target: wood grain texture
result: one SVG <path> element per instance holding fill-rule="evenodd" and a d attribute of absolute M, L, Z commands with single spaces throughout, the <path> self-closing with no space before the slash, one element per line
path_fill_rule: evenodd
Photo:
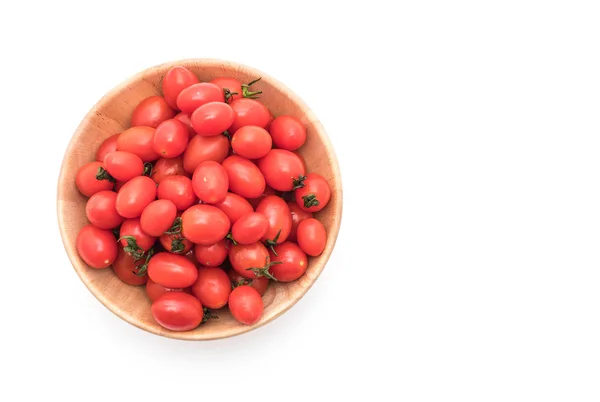
<path fill-rule="evenodd" d="M 83 282 L 96 298 L 115 314 L 133 325 L 157 335 L 186 340 L 209 340 L 223 338 L 244 333 L 270 322 L 293 306 L 308 290 L 316 280 L 324 268 L 334 247 L 340 226 L 342 213 L 342 184 L 338 163 L 332 146 L 323 127 L 309 108 L 291 91 L 278 81 L 255 69 L 232 62 L 208 59 L 190 59 L 167 63 L 147 69 L 124 82 L 104 96 L 85 117 L 74 134 L 65 153 L 58 182 L 57 205 L 58 220 L 63 243 L 74 268 Z M 292 283 L 272 283 L 263 298 L 265 306 L 264 315 L 258 323 L 252 326 L 245 326 L 235 321 L 226 308 L 218 311 L 219 320 L 212 320 L 190 332 L 174 332 L 163 329 L 154 321 L 150 312 L 150 302 L 145 293 L 145 288 L 130 286 L 120 281 L 110 269 L 99 270 L 89 268 L 78 256 L 75 245 L 78 232 L 88 222 L 85 213 L 86 198 L 79 193 L 75 184 L 75 176 L 79 167 L 94 159 L 96 151 L 104 139 L 128 128 L 132 111 L 139 102 L 148 96 L 161 94 L 161 78 L 174 65 L 182 65 L 190 69 L 204 82 L 217 77 L 233 77 L 245 83 L 259 77 L 263 78 L 255 87 L 263 91 L 261 99 L 275 117 L 286 113 L 301 120 L 307 128 L 307 141 L 300 151 L 306 161 L 309 171 L 320 173 L 330 182 L 332 194 L 329 205 L 315 216 L 324 223 L 328 234 L 326 248 L 321 256 L 309 259 L 309 268 L 303 277 Z"/>

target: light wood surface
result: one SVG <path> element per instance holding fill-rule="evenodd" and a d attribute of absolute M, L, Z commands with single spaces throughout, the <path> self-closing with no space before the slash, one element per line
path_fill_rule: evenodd
<path fill-rule="evenodd" d="M 342 213 L 342 186 L 339 166 L 332 146 L 323 127 L 311 110 L 289 89 L 279 82 L 265 74 L 252 68 L 231 62 L 207 59 L 189 59 L 164 64 L 147 69 L 124 82 L 104 96 L 84 118 L 72 138 L 64 157 L 58 182 L 57 211 L 60 230 L 64 245 L 75 270 L 83 282 L 98 300 L 119 317 L 140 328 L 158 335 L 185 340 L 207 340 L 223 338 L 244 333 L 270 322 L 293 306 L 308 290 L 317 279 L 324 268 L 334 247 L 340 226 Z M 307 141 L 300 151 L 306 161 L 309 171 L 319 173 L 329 180 L 332 190 L 331 200 L 326 208 L 315 215 L 322 221 L 328 233 L 327 244 L 321 256 L 309 259 L 309 268 L 303 277 L 292 283 L 271 283 L 263 299 L 265 306 L 263 317 L 254 326 L 245 326 L 235 321 L 226 308 L 216 311 L 220 319 L 212 320 L 192 331 L 186 332 L 174 332 L 163 329 L 154 321 L 150 312 L 150 302 L 145 293 L 144 287 L 134 287 L 121 282 L 110 269 L 99 270 L 89 268 L 78 256 L 75 245 L 76 235 L 87 222 L 85 211 L 86 198 L 79 193 L 75 184 L 75 176 L 79 167 L 85 163 L 94 160 L 95 152 L 104 139 L 128 128 L 132 111 L 139 102 L 148 96 L 161 94 L 161 78 L 173 65 L 182 65 L 193 71 L 202 82 L 217 77 L 235 77 L 243 83 L 262 76 L 262 80 L 254 87 L 263 91 L 260 101 L 266 105 L 274 116 L 285 114 L 299 118 L 307 127 Z"/>

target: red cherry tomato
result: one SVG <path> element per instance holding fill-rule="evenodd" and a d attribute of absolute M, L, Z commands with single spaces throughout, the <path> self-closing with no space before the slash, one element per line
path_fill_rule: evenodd
<path fill-rule="evenodd" d="M 290 242 L 284 242 L 274 248 L 275 254 L 273 251 L 269 251 L 271 262 L 274 263 L 270 268 L 270 272 L 274 278 L 281 282 L 288 282 L 293 281 L 299 278 L 305 273 L 308 266 L 307 256 L 297 244 Z"/>
<path fill-rule="evenodd" d="M 160 96 L 150 96 L 139 103 L 132 113 L 131 123 L 131 127 L 144 126 L 155 128 L 164 121 L 168 119 L 172 119 L 175 115 L 174 109 L 169 106 L 164 98 Z"/>
<path fill-rule="evenodd" d="M 156 196 L 156 185 L 154 181 L 148 177 L 144 176 L 138 176 L 125 183 L 121 188 L 117 194 L 116 205 L 117 212 L 122 216 L 126 218 L 135 218 L 140 216 L 148 204 L 155 200 Z"/>
<path fill-rule="evenodd" d="M 160 252 L 151 257 L 148 264 L 148 276 L 155 282 L 169 288 L 185 288 L 191 286 L 196 282 L 198 275 L 198 271 L 195 265 L 188 259 L 184 256 L 174 254 L 166 252 Z"/>
<path fill-rule="evenodd" d="M 141 229 L 150 236 L 159 237 L 171 227 L 177 215 L 177 206 L 170 200 L 162 199 L 160 200 L 156 200 L 150 203 L 143 211 L 140 218 Z"/>
<path fill-rule="evenodd" d="M 153 140 L 155 129 L 151 127 L 143 126 L 129 128 L 121 133 L 117 141 L 117 150 L 129 152 L 137 155 L 145 162 L 153 161 L 159 159 L 159 154 L 154 151 L 153 144 Z"/>
<path fill-rule="evenodd" d="M 193 72 L 182 66 L 174 66 L 165 75 L 162 82 L 162 90 L 166 101 L 172 109 L 177 109 L 177 98 L 182 90 L 194 84 L 199 83 L 199 80 Z"/>
<path fill-rule="evenodd" d="M 234 193 L 228 192 L 222 202 L 213 204 L 218 208 L 222 210 L 228 217 L 231 223 L 234 224 L 241 216 L 245 215 L 254 211 L 251 204 L 243 197 Z"/>
<path fill-rule="evenodd" d="M 265 178 L 257 166 L 249 160 L 245 158 L 235 155 L 233 155 L 226 158 L 222 163 L 222 165 L 226 170 L 229 181 L 229 187 L 230 191 L 246 198 L 255 198 L 261 195 L 265 188 Z"/>
<path fill-rule="evenodd" d="M 251 244 L 260 241 L 263 236 L 265 236 L 269 228 L 269 222 L 265 216 L 257 212 L 253 212 L 243 216 L 234 223 L 231 230 L 233 239 L 240 244 Z"/>
<path fill-rule="evenodd" d="M 295 189 L 295 198 L 296 202 L 301 209 L 311 212 L 316 212 L 322 210 L 329 202 L 331 194 L 331 189 L 326 179 L 321 175 L 314 173 L 309 173 L 303 181 L 303 187 Z"/>
<path fill-rule="evenodd" d="M 101 191 L 91 196 L 86 205 L 86 215 L 89 221 L 95 226 L 101 229 L 112 229 L 117 227 L 122 223 L 124 218 L 117 213 L 116 204 L 117 193 L 113 191 Z"/>
<path fill-rule="evenodd" d="M 210 136 L 221 135 L 230 127 L 234 120 L 234 113 L 232 108 L 228 104 L 221 102 L 209 102 L 199 107 L 192 113 L 191 118 L 192 126 L 197 134 L 203 136 Z"/>
<path fill-rule="evenodd" d="M 279 116 L 272 121 L 270 126 L 269 133 L 271 134 L 273 142 L 277 148 L 293 151 L 301 147 L 306 142 L 306 129 L 302 123 L 297 119 L 291 116 L 282 115 L 284 116 Z"/>
<path fill-rule="evenodd" d="M 299 223 L 306 219 L 313 217 L 313 214 L 300 208 L 295 201 L 293 202 L 289 202 L 287 203 L 291 213 L 292 219 L 292 225 L 290 233 L 288 240 L 296 242 L 297 238 L 297 230 Z"/>
<path fill-rule="evenodd" d="M 196 197 L 193 191 L 191 179 L 185 176 L 170 176 L 163 178 L 158 186 L 157 193 L 159 199 L 167 199 L 172 201 L 176 206 L 178 210 L 182 211 L 188 208 L 196 202 Z"/>
<path fill-rule="evenodd" d="M 228 131 L 232 134 L 236 132 L 240 128 L 244 126 L 258 126 L 264 128 L 266 127 L 270 120 L 271 116 L 267 108 L 261 103 L 253 99 L 244 98 L 235 100 L 230 104 L 235 114 L 235 119 Z"/>
<path fill-rule="evenodd" d="M 325 247 L 327 239 L 326 229 L 321 222 L 313 218 L 309 218 L 302 221 L 298 226 L 297 235 L 298 244 L 305 253 L 311 256 L 317 256 L 321 254 Z"/>
<path fill-rule="evenodd" d="M 164 158 L 173 158 L 182 155 L 187 146 L 189 139 L 188 128 L 184 123 L 176 119 L 168 119 L 159 124 L 155 131 L 153 139 L 153 150 Z"/>
<path fill-rule="evenodd" d="M 158 185 L 165 177 L 170 176 L 177 175 L 188 176 L 187 172 L 183 169 L 183 159 L 182 156 L 170 159 L 164 159 L 162 158 L 157 160 L 153 168 L 151 177 Z"/>
<path fill-rule="evenodd" d="M 120 239 L 120 243 L 124 248 L 130 244 L 133 244 L 133 246 L 145 251 L 149 250 L 154 244 L 157 238 L 148 234 L 143 231 L 140 223 L 140 219 L 136 218 L 132 219 L 126 219 L 121 226 L 119 235 Z"/>
<path fill-rule="evenodd" d="M 100 229 L 90 224 L 82 228 L 78 234 L 76 242 L 76 246 L 78 253 L 85 263 L 91 267 L 99 269 L 108 267 L 115 261 L 118 251 L 117 243 L 112 232 L 108 230 Z"/>
<path fill-rule="evenodd" d="M 244 278 L 240 275 L 234 270 L 229 270 L 228 275 L 234 287 L 246 285 L 250 286 L 256 289 L 262 297 L 265 294 L 269 284 L 269 278 L 263 277 L 258 277 L 251 279 Z"/>
<path fill-rule="evenodd" d="M 264 307 L 262 299 L 257 290 L 249 286 L 239 286 L 232 291 L 229 297 L 229 308 L 233 317 L 238 321 L 246 325 L 252 325 L 259 321 L 262 316 Z"/>
<path fill-rule="evenodd" d="M 203 316 L 203 308 L 201 304 L 195 297 L 183 292 L 168 292 L 152 303 L 151 311 L 153 316 L 157 323 L 163 327 L 172 331 L 188 331 L 194 329 L 202 322 Z"/>
<path fill-rule="evenodd" d="M 183 165 L 186 172 L 192 174 L 199 164 L 204 161 L 215 161 L 221 163 L 228 155 L 230 146 L 228 138 L 222 135 L 206 137 L 195 135 L 190 141 L 186 150 L 183 155 Z"/>
<path fill-rule="evenodd" d="M 231 292 L 231 284 L 229 278 L 223 269 L 216 267 L 201 267 L 198 271 L 198 278 L 192 287 L 192 294 L 200 301 L 202 305 L 211 309 L 218 309 L 227 304 L 229 295 Z"/>
<path fill-rule="evenodd" d="M 233 136 L 231 141 L 231 145 L 236 154 L 249 159 L 258 159 L 263 157 L 268 154 L 272 147 L 272 140 L 270 135 L 264 128 L 255 126 L 244 126 L 237 130 Z"/>
<path fill-rule="evenodd" d="M 104 179 L 99 179 L 95 178 L 101 173 L 100 167 L 104 171 L 104 165 L 100 162 L 89 162 L 80 168 L 76 176 L 76 185 L 80 192 L 85 196 L 90 197 L 94 194 L 100 191 L 112 190 L 114 186 L 114 182 L 110 181 L 108 178 Z"/>
<path fill-rule="evenodd" d="M 148 277 L 146 284 L 146 292 L 149 298 L 152 302 L 156 300 L 163 295 L 169 292 L 184 292 L 190 294 L 191 292 L 191 288 L 179 289 L 168 288 L 162 285 L 156 283 L 149 278 Z"/>
<path fill-rule="evenodd" d="M 224 262 L 227 257 L 228 253 L 228 249 L 225 240 L 221 240 L 216 243 L 209 245 L 204 245 L 196 244 L 194 250 L 194 254 L 197 261 L 201 264 L 205 266 L 213 267 L 220 266 Z"/>
<path fill-rule="evenodd" d="M 229 260 L 234 270 L 240 275 L 250 279 L 267 274 L 270 266 L 269 252 L 265 246 L 262 243 L 259 242 L 248 245 L 234 245 L 229 248 Z"/>
<path fill-rule="evenodd" d="M 172 253 L 181 255 L 185 255 L 192 249 L 193 245 L 189 240 L 184 238 L 181 234 L 164 234 L 159 237 L 159 241 L 166 251 Z"/>
<path fill-rule="evenodd" d="M 220 87 L 224 91 L 225 97 L 225 101 L 229 103 L 232 101 L 243 97 L 242 86 L 241 82 L 233 78 L 220 77 L 211 80 L 210 82 Z"/>
<path fill-rule="evenodd" d="M 262 199 L 257 206 L 256 211 L 257 212 L 265 216 L 269 223 L 269 228 L 261 240 L 265 242 L 270 246 L 284 242 L 288 238 L 292 225 L 292 217 L 288 205 L 281 197 L 270 195 Z"/>
<path fill-rule="evenodd" d="M 267 155 L 259 160 L 257 164 L 265 179 L 267 184 L 274 189 L 280 191 L 291 191 L 297 183 L 297 180 L 304 176 L 305 172 L 304 166 L 300 158 L 292 152 L 282 149 L 272 149 Z"/>
<path fill-rule="evenodd" d="M 226 171 L 220 163 L 212 161 L 204 161 L 198 165 L 194 172 L 192 179 L 192 185 L 195 195 L 202 201 L 209 204 L 214 204 L 223 201 L 228 191 L 228 176 Z"/>
<path fill-rule="evenodd" d="M 145 261 L 145 259 L 141 259 L 137 261 L 129 254 L 120 248 L 116 259 L 112 265 L 112 269 L 116 276 L 122 281 L 130 285 L 136 286 L 146 284 L 148 277 L 145 271 L 145 267 L 143 272 L 139 272 Z"/>
<path fill-rule="evenodd" d="M 189 138 L 190 139 L 197 134 L 196 133 L 193 128 L 191 122 L 190 116 L 189 115 L 182 112 L 181 112 L 175 116 L 174 119 L 178 120 L 185 124 L 188 130 L 188 134 Z"/>
<path fill-rule="evenodd" d="M 204 82 L 200 83 L 194 84 L 182 90 L 177 99 L 177 107 L 183 112 L 191 115 L 199 107 L 210 102 L 224 102 L 224 95 L 222 89 L 214 84 Z"/>
<path fill-rule="evenodd" d="M 120 151 L 115 151 L 106 155 L 104 162 L 105 170 L 113 177 L 117 180 L 125 182 L 137 176 L 141 176 L 144 172 L 144 164 L 140 157 L 130 152 Z"/>
<path fill-rule="evenodd" d="M 187 209 L 182 215 L 182 233 L 184 237 L 194 243 L 204 245 L 211 245 L 225 238 L 230 228 L 230 222 L 225 213 L 219 209 L 211 205 L 202 204 L 198 204 Z"/>
<path fill-rule="evenodd" d="M 117 141 L 120 134 L 115 134 L 104 140 L 104 141 L 97 150 L 96 155 L 96 161 L 103 162 L 106 155 L 117 150 Z"/>

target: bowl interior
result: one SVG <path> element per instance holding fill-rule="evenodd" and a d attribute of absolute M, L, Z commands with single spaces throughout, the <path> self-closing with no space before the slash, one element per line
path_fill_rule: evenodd
<path fill-rule="evenodd" d="M 60 230 L 67 253 L 76 271 L 89 290 L 110 310 L 133 325 L 159 335 L 182 339 L 197 340 L 222 338 L 246 332 L 270 321 L 287 310 L 304 295 L 322 271 L 333 249 L 340 225 L 342 208 L 342 193 L 340 173 L 334 151 L 320 122 L 301 100 L 283 85 L 267 75 L 252 68 L 229 62 L 214 60 L 193 59 L 164 64 L 145 70 L 123 83 L 103 97 L 86 116 L 73 136 L 64 157 L 59 179 L 57 207 Z M 254 326 L 246 326 L 234 321 L 227 308 L 216 311 L 219 318 L 188 332 L 174 332 L 166 330 L 155 323 L 150 312 L 150 303 L 143 286 L 134 287 L 121 282 L 110 269 L 98 270 L 90 268 L 79 258 L 75 247 L 76 237 L 80 229 L 88 223 L 85 213 L 86 198 L 80 194 L 75 185 L 75 176 L 80 166 L 94 160 L 96 150 L 105 138 L 128 129 L 132 112 L 139 102 L 148 96 L 161 94 L 161 78 L 173 65 L 184 65 L 195 73 L 202 82 L 217 77 L 233 77 L 245 83 L 262 76 L 256 87 L 264 92 L 260 99 L 275 117 L 284 114 L 293 116 L 301 120 L 307 128 L 307 141 L 300 151 L 306 161 L 309 171 L 319 173 L 329 180 L 332 190 L 332 197 L 326 208 L 315 215 L 322 221 L 328 232 L 327 244 L 322 256 L 309 259 L 309 268 L 303 277 L 292 283 L 271 283 L 263 299 L 265 306 L 263 317 Z"/>

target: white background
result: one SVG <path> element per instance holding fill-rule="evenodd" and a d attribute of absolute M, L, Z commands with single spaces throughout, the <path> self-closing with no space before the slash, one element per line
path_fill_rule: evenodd
<path fill-rule="evenodd" d="M 600 14 L 595 2 L 565 1 L 351 2 L 298 1 L 122 2 L 4 1 L 0 7 L 0 145 L 2 238 L 0 313 L 0 400 L 139 400 L 284 401 L 334 399 L 426 401 L 597 401 L 600 397 L 600 189 Z M 167 61 L 195 57 L 223 58 L 251 65 L 283 81 L 307 102 L 323 122 L 335 146 L 343 174 L 345 213 L 337 246 L 324 273 L 303 300 L 281 318 L 249 334 L 221 341 L 189 343 L 160 338 L 128 325 L 104 308 L 84 287 L 69 264 L 59 236 L 55 210 L 56 183 L 63 152 L 82 117 L 105 92 L 142 69 Z"/>

